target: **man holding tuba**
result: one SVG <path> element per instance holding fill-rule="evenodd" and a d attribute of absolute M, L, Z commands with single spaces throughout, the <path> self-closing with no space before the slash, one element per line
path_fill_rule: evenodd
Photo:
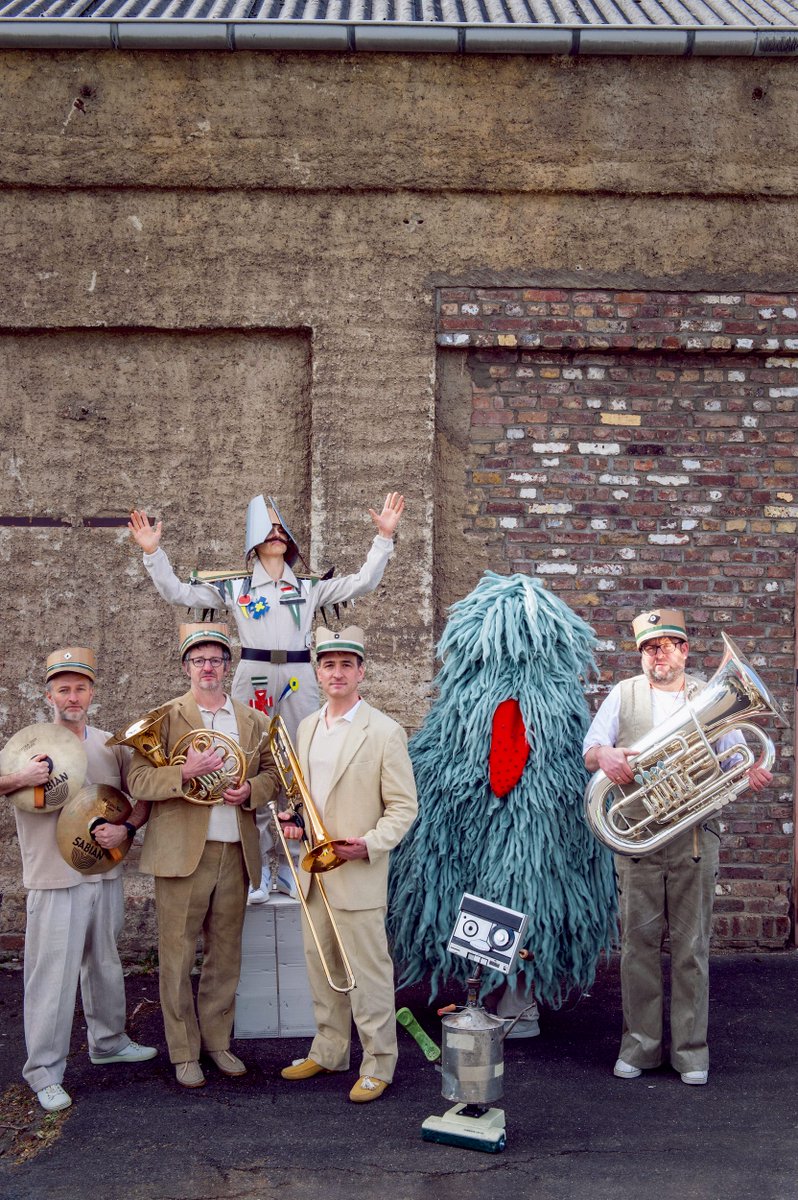
<path fill-rule="evenodd" d="M 671 957 L 670 1062 L 685 1084 L 702 1085 L 708 1080 L 708 964 L 713 902 L 719 855 L 719 830 L 712 819 L 679 834 L 668 843 L 642 857 L 615 856 L 622 932 L 621 965 L 623 1033 L 614 1075 L 629 1080 L 662 1062 L 663 988 L 661 962 L 662 936 L 667 923 Z M 685 671 L 689 650 L 684 613 L 679 609 L 662 608 L 636 616 L 632 627 L 641 659 L 642 674 L 619 682 L 602 703 L 584 739 L 583 750 L 588 771 L 602 770 L 610 781 L 621 786 L 634 783 L 630 746 L 667 720 L 707 685 Z M 756 763 L 748 769 L 748 782 L 753 791 L 760 791 L 773 780 L 770 771 Z M 722 751 L 743 740 L 738 731 L 721 737 L 714 749 Z M 725 768 L 733 765 L 734 757 L 725 760 Z"/>
<path fill-rule="evenodd" d="M 60 1111 L 72 1105 L 71 1098 L 62 1085 L 68 1056 L 78 982 L 81 987 L 92 1064 L 135 1063 L 154 1058 L 156 1049 L 135 1044 L 125 1033 L 126 1004 L 124 978 L 116 944 L 123 924 L 122 864 L 105 873 L 89 876 L 77 872 L 61 856 L 55 835 L 60 811 L 24 811 L 17 805 L 15 813 L 23 870 L 23 884 L 28 890 L 24 961 L 24 1018 L 27 1059 L 22 1074 L 46 1112 Z M 47 658 L 45 697 L 53 712 L 53 724 L 75 735 L 77 752 L 85 753 L 86 783 L 125 789 L 129 750 L 105 746 L 109 735 L 88 724 L 88 711 L 94 696 L 96 658 L 91 648 L 71 646 L 56 650 Z M 48 779 L 48 749 L 46 730 L 52 726 L 42 725 L 42 751 L 18 771 L 0 776 L 0 795 L 13 794 L 22 788 L 44 785 Z M 127 823 L 101 825 L 94 836 L 107 850 L 133 837 L 147 815 L 147 805 L 136 805 Z"/>
<path fill-rule="evenodd" d="M 391 1082 L 397 1058 L 393 965 L 388 949 L 385 924 L 389 854 L 408 830 L 417 813 L 416 789 L 403 728 L 361 698 L 359 689 L 364 677 L 363 631 L 354 625 L 335 633 L 320 626 L 316 632 L 317 678 L 327 703 L 299 725 L 297 751 L 302 773 L 314 804 L 344 864 L 324 875 L 324 883 L 341 942 L 354 971 L 357 987 L 345 994 L 330 988 L 305 918 L 303 924 L 306 960 L 317 1028 L 308 1056 L 283 1069 L 282 1078 L 302 1082 L 322 1073 L 348 1070 L 352 1018 L 364 1050 L 358 1079 L 348 1094 L 352 1102 L 365 1103 L 379 1098 Z M 330 919 L 312 875 L 303 870 L 299 874 L 310 914 L 329 961 L 339 959 Z M 285 813 L 285 836 L 301 838 L 302 832 Z"/>
<path fill-rule="evenodd" d="M 224 623 L 181 624 L 179 637 L 182 666 L 190 681 L 190 690 L 158 712 L 158 734 L 145 754 L 134 736 L 128 739 L 137 746 L 129 773 L 129 786 L 134 797 L 153 802 L 139 868 L 154 876 L 159 938 L 159 983 L 166 1039 L 178 1083 L 187 1088 L 200 1088 L 206 1081 L 199 1061 L 201 1050 L 225 1076 L 242 1076 L 247 1068 L 229 1049 L 240 968 L 242 927 L 249 880 L 260 881 L 260 858 L 254 810 L 276 795 L 280 781 L 269 750 L 266 718 L 259 712 L 230 699 L 223 687 L 231 662 L 229 631 Z M 203 959 L 195 1011 L 191 975 L 199 934 L 203 934 Z M 228 775 L 228 753 L 223 747 L 231 742 L 240 750 L 240 767 Z"/>

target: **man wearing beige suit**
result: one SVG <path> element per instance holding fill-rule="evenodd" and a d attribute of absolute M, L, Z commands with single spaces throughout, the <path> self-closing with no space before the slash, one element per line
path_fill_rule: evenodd
<path fill-rule="evenodd" d="M 224 681 L 230 669 L 230 638 L 225 624 L 181 625 L 180 646 L 183 668 L 192 683 L 189 692 L 170 703 L 162 728 L 162 741 L 168 757 L 181 736 L 193 730 L 211 729 L 237 742 L 246 760 L 246 777 L 239 787 L 233 779 L 217 804 L 196 804 L 185 799 L 184 790 L 191 780 L 211 776 L 223 768 L 223 755 L 214 744 L 204 751 L 189 745 L 183 765 L 157 766 L 136 751 L 128 776 L 128 785 L 135 798 L 153 802 L 141 856 L 141 871 L 154 875 L 159 934 L 160 997 L 169 1052 L 179 1084 L 195 1089 L 206 1082 L 199 1060 L 201 1048 L 224 1075 L 239 1076 L 247 1069 L 229 1049 L 241 955 L 241 934 L 249 881 L 260 881 L 261 868 L 255 809 L 276 795 L 280 782 L 269 750 L 266 719 L 262 714 L 231 700 L 224 692 Z M 199 934 L 203 934 L 203 960 L 195 1009 L 190 978 Z"/>
<path fill-rule="evenodd" d="M 363 1050 L 358 1080 L 348 1095 L 358 1104 L 379 1098 L 392 1080 L 397 1058 L 393 966 L 388 950 L 385 926 L 389 853 L 411 826 L 417 812 L 416 789 L 404 729 L 360 698 L 359 688 L 364 676 L 363 630 L 353 626 L 336 633 L 320 627 L 316 631 L 317 677 L 327 704 L 299 724 L 297 751 L 304 779 L 343 865 L 324 875 L 324 883 L 341 939 L 356 979 L 356 988 L 346 995 L 330 989 L 307 926 L 303 920 L 306 959 L 317 1029 L 308 1057 L 282 1070 L 283 1079 L 303 1081 L 321 1073 L 348 1070 L 353 1017 Z M 339 963 L 329 919 L 312 876 L 301 871 L 302 889 L 329 963 Z M 302 836 L 296 825 L 285 824 L 286 836 Z"/>

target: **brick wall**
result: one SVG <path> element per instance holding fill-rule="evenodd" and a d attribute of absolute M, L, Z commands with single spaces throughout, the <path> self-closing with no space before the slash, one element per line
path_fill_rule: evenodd
<path fill-rule="evenodd" d="M 798 526 L 798 295 L 711 294 L 524 288 L 441 288 L 437 297 L 437 340 L 441 354 L 458 350 L 467 357 L 471 410 L 463 523 L 467 536 L 499 570 L 535 573 L 594 626 L 600 640 L 600 681 L 590 689 L 596 705 L 616 679 L 639 670 L 629 623 L 638 612 L 668 601 L 689 611 L 692 669 L 709 677 L 721 654 L 720 630 L 726 630 L 776 693 L 792 726 L 796 530 Z M 724 811 L 721 877 L 715 906 L 715 945 L 727 948 L 782 947 L 790 941 L 793 848 L 792 731 L 766 722 L 778 750 L 775 785 L 759 798 L 747 794 Z"/>

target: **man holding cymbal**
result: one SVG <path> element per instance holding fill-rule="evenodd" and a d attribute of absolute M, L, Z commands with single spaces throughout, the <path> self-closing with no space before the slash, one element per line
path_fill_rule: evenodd
<path fill-rule="evenodd" d="M 93 1064 L 139 1063 L 155 1056 L 157 1049 L 134 1044 L 125 1032 L 126 1003 L 123 974 L 116 943 L 123 921 L 121 864 L 102 874 L 84 875 L 70 867 L 60 854 L 55 834 L 59 813 L 45 803 L 21 807 L 25 789 L 43 789 L 45 798 L 55 779 L 47 733 L 53 726 L 41 726 L 40 753 L 0 775 L 0 794 L 16 799 L 15 815 L 23 869 L 23 884 L 28 891 L 24 962 L 24 1026 L 28 1056 L 22 1074 L 46 1112 L 67 1109 L 73 1101 L 62 1085 L 69 1048 L 78 981 L 87 1023 L 89 1055 Z M 66 646 L 53 652 L 46 661 L 46 698 L 52 709 L 60 747 L 66 742 L 60 731 L 75 735 L 75 760 L 81 769 L 85 760 L 87 783 L 125 789 L 128 749 L 105 746 L 110 735 L 89 725 L 86 718 L 94 695 L 96 660 L 92 649 Z M 106 850 L 122 844 L 147 818 L 147 804 L 137 804 L 124 824 L 99 826 L 93 836 Z"/>

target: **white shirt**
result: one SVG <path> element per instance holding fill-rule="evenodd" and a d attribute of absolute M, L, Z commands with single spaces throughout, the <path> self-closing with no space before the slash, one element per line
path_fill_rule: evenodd
<path fill-rule="evenodd" d="M 309 785 L 312 799 L 320 817 L 323 819 L 325 806 L 330 790 L 336 764 L 348 730 L 361 702 L 360 697 L 346 713 L 327 721 L 328 704 L 323 705 L 308 751 Z"/>
<path fill-rule="evenodd" d="M 209 806 L 209 822 L 206 840 L 232 843 L 240 841 L 240 837 L 236 806 L 221 803 Z M 205 729 L 222 733 L 239 743 L 239 735 L 237 721 L 230 697 L 226 695 L 224 704 L 218 709 L 210 710 L 197 703 Z"/>

